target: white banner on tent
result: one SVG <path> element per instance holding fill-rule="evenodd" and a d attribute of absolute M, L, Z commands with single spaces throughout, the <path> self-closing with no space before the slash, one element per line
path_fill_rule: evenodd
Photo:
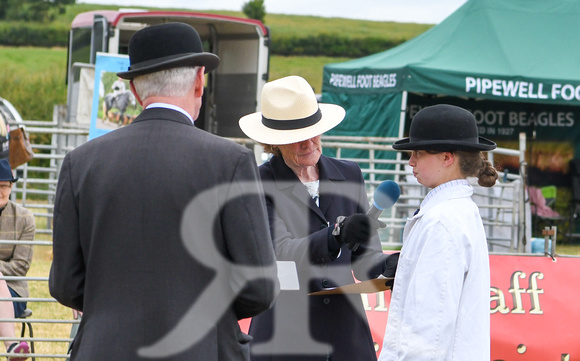
<path fill-rule="evenodd" d="M 474 77 L 465 77 L 465 92 L 469 94 L 482 95 L 488 94 L 499 97 L 526 99 L 539 99 L 562 100 L 569 101 L 576 100 L 580 100 L 580 85 L 554 83 L 545 85 L 543 82 L 534 82 L 484 78 Z"/>
<path fill-rule="evenodd" d="M 338 88 L 351 88 L 369 89 L 392 88 L 397 86 L 397 73 L 375 74 L 364 74 L 352 75 L 335 73 L 331 73 L 329 82 L 331 86 Z"/>

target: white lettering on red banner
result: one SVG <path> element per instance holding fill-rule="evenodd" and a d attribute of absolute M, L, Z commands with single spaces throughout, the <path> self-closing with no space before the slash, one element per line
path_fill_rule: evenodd
<path fill-rule="evenodd" d="M 551 258 L 529 255 L 490 255 L 490 275 L 491 361 L 568 361 L 575 360 L 580 354 L 580 345 L 578 341 L 580 318 L 580 314 L 577 310 L 577 303 L 580 298 L 580 289 L 576 286 L 575 277 L 580 266 L 580 257 L 560 257 L 555 263 Z M 379 355 L 383 344 L 383 337 L 388 316 L 388 309 L 390 301 L 390 291 L 361 295 L 368 320 L 377 355 Z M 249 320 L 244 320 L 240 322 L 243 331 L 248 330 Z"/>

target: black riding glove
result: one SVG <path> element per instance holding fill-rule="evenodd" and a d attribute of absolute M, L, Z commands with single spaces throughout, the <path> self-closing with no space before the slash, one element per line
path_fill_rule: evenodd
<path fill-rule="evenodd" d="M 344 243 L 354 253 L 361 244 L 365 245 L 369 242 L 373 231 L 379 228 L 385 227 L 385 224 L 365 214 L 355 214 L 347 217 L 341 216 L 337 218 L 335 227 L 332 233 L 336 241 L 340 244 Z"/>
<path fill-rule="evenodd" d="M 390 254 L 387 258 L 385 262 L 385 266 L 383 272 L 383 276 L 388 278 L 391 277 L 395 277 L 397 267 L 400 253 L 398 252 L 396 253 Z"/>
<path fill-rule="evenodd" d="M 390 254 L 385 261 L 385 264 L 384 269 L 382 274 L 383 276 L 388 278 L 393 277 L 395 277 L 400 253 L 398 252 L 396 253 Z M 394 285 L 394 281 L 393 280 L 389 280 L 385 282 L 387 286 L 391 286 L 391 292 Z"/>

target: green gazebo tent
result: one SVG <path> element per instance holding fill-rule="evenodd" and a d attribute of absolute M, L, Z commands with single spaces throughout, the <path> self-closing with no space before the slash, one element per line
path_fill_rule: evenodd
<path fill-rule="evenodd" d="M 342 105 L 347 111 L 346 120 L 329 134 L 338 135 L 401 137 L 405 131 L 404 124 L 423 106 L 444 102 L 462 106 L 475 113 L 481 134 L 497 141 L 516 141 L 519 132 L 526 132 L 530 139 L 541 141 L 567 141 L 573 153 L 578 154 L 580 149 L 574 149 L 580 135 L 580 113 L 577 107 L 580 103 L 580 25 L 580 0 L 469 0 L 446 19 L 423 34 L 392 49 L 348 62 L 326 65 L 323 72 L 322 101 Z"/>

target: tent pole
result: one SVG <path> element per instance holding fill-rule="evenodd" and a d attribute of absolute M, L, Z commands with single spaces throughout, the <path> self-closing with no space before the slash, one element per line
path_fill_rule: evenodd
<path fill-rule="evenodd" d="M 400 122 L 399 129 L 399 138 L 402 138 L 404 135 L 405 121 L 406 117 L 407 99 L 407 91 L 402 91 L 401 104 Z"/>
<path fill-rule="evenodd" d="M 407 91 L 402 91 L 401 102 L 400 120 L 399 125 L 399 132 L 398 137 L 399 139 L 403 138 L 404 134 L 405 122 L 406 117 L 407 101 Z M 402 152 L 396 152 L 396 160 L 399 165 L 402 160 Z M 401 178 L 398 171 L 395 175 L 395 182 L 399 182 Z M 401 169 L 404 170 L 404 165 Z"/>
<path fill-rule="evenodd" d="M 407 104 L 407 91 L 403 91 L 401 95 L 401 106 L 399 126 L 399 131 L 398 138 L 401 139 L 404 135 L 405 124 Z M 396 163 L 399 170 L 403 171 L 406 169 L 402 163 L 402 152 L 396 152 Z M 396 172 L 394 176 L 394 180 L 397 184 L 400 183 L 401 177 L 401 172 Z M 395 217 L 397 216 L 397 207 L 396 202 L 392 209 L 392 216 Z M 395 239 L 393 232 L 391 229 L 391 239 Z M 401 243 L 402 238 L 399 240 Z M 402 237 L 402 232 L 400 236 Z"/>
<path fill-rule="evenodd" d="M 525 132 L 519 132 L 519 151 L 520 155 L 519 160 L 520 167 L 519 171 L 522 185 L 521 183 L 519 198 L 521 220 L 519 223 L 519 241 L 517 247 L 517 251 L 520 253 L 525 253 L 527 243 L 531 238 L 531 212 L 529 206 L 529 199 L 526 195 L 527 175 L 527 164 L 525 160 L 525 156 L 527 147 L 527 138 Z"/>

